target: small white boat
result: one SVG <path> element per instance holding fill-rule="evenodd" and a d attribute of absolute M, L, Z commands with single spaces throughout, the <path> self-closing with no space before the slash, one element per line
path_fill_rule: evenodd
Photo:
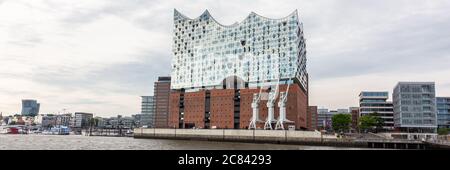
<path fill-rule="evenodd" d="M 0 134 L 8 134 L 8 128 L 2 128 L 4 127 L 0 128 Z"/>

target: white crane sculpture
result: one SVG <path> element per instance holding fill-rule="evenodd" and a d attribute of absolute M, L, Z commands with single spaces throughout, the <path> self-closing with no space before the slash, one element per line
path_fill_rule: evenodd
<path fill-rule="evenodd" d="M 284 130 L 284 123 L 289 122 L 293 122 L 286 118 L 286 104 L 289 90 L 290 84 L 288 84 L 286 92 L 281 92 L 280 95 L 280 99 L 278 103 L 279 111 L 279 117 L 275 127 L 276 131 L 277 130 L 281 129 Z"/>
<path fill-rule="evenodd" d="M 249 129 L 256 129 L 256 123 L 262 121 L 259 118 L 259 104 L 261 97 L 261 92 L 262 88 L 261 87 L 260 93 L 255 93 L 253 96 L 253 100 L 251 105 L 253 112 L 253 113 L 250 124 L 249 125 Z"/>
<path fill-rule="evenodd" d="M 272 123 L 276 122 L 275 118 L 274 117 L 274 109 L 275 101 L 278 95 L 279 87 L 279 80 L 274 91 L 273 89 L 269 94 L 267 104 L 266 104 L 268 109 L 268 113 L 266 121 L 264 127 L 264 129 L 268 129 L 272 130 Z"/>

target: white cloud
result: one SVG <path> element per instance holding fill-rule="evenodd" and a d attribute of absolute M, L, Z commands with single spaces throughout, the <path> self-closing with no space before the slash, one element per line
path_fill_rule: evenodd
<path fill-rule="evenodd" d="M 450 1 L 443 0 L 427 1 L 414 0 L 384 1 L 341 0 L 337 1 L 322 0 L 312 1 L 287 0 L 283 1 L 262 0 L 258 1 L 226 0 L 202 0 L 182 1 L 166 0 L 144 1 L 114 0 L 75 0 L 8 0 L 0 2 L 0 112 L 15 113 L 20 112 L 20 99 L 25 98 L 36 98 L 42 103 L 42 112 L 56 112 L 66 107 L 69 111 L 80 111 L 93 112 L 99 115 L 131 114 L 139 112 L 140 95 L 148 95 L 153 93 L 153 82 L 158 75 L 167 75 L 170 71 L 172 18 L 174 7 L 190 18 L 198 17 L 206 8 L 220 22 L 226 25 L 241 21 L 252 11 L 270 18 L 281 18 L 298 9 L 307 40 L 308 68 L 311 78 L 311 104 L 333 108 L 356 106 L 357 96 L 360 90 L 384 90 L 391 91 L 396 82 L 404 80 L 425 81 L 436 81 L 438 95 L 450 95 L 450 83 L 445 78 L 450 72 L 446 63 L 450 63 L 450 23 Z"/>

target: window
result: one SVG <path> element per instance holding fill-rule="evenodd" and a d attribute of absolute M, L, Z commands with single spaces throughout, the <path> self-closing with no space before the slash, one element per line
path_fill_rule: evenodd
<path fill-rule="evenodd" d="M 408 107 L 404 106 L 402 108 L 401 106 L 401 111 L 408 111 Z"/>

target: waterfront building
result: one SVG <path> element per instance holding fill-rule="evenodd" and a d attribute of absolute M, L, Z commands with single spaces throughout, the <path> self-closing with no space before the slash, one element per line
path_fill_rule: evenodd
<path fill-rule="evenodd" d="M 158 81 L 154 83 L 154 97 L 155 109 L 154 126 L 157 128 L 168 128 L 169 104 L 170 89 L 171 83 L 171 77 L 158 77 Z"/>
<path fill-rule="evenodd" d="M 437 113 L 437 122 L 438 128 L 450 128 L 450 97 L 436 97 Z"/>
<path fill-rule="evenodd" d="M 54 126 L 56 125 L 56 116 L 52 114 L 40 114 L 36 116 L 35 119 L 34 123 L 44 129 L 49 129 Z"/>
<path fill-rule="evenodd" d="M 360 116 L 369 115 L 367 114 L 377 113 L 378 116 L 384 121 L 383 128 L 384 130 L 389 131 L 393 130 L 394 128 L 394 117 L 393 104 L 391 101 L 387 101 L 389 97 L 389 93 L 386 91 L 362 91 L 359 95 L 360 112 Z"/>
<path fill-rule="evenodd" d="M 142 100 L 141 105 L 141 113 L 139 121 L 141 126 L 153 127 L 154 126 L 155 108 L 155 101 L 153 96 L 141 96 Z"/>
<path fill-rule="evenodd" d="M 317 122 L 317 129 L 324 130 L 330 130 L 332 128 L 331 125 L 331 117 L 333 116 L 333 112 L 329 112 L 329 111 L 330 110 L 326 109 L 321 108 L 323 109 L 318 109 Z"/>
<path fill-rule="evenodd" d="M 92 113 L 76 112 L 74 114 L 74 122 L 73 127 L 76 128 L 86 128 L 90 126 L 90 119 L 94 118 Z"/>
<path fill-rule="evenodd" d="M 113 128 L 112 121 L 113 120 L 118 118 L 116 117 L 111 117 L 109 118 L 101 118 L 99 121 L 99 126 L 97 127 L 102 128 Z"/>
<path fill-rule="evenodd" d="M 23 119 L 25 124 L 23 125 L 28 126 L 32 126 L 34 123 L 34 117 L 24 117 Z"/>
<path fill-rule="evenodd" d="M 21 115 L 25 116 L 29 116 L 33 117 L 38 115 L 39 114 L 40 104 L 41 103 L 37 103 L 37 100 L 25 99 L 23 100 L 22 101 L 22 108 Z"/>
<path fill-rule="evenodd" d="M 56 115 L 56 125 L 59 126 L 64 126 L 69 127 L 70 125 L 70 123 L 72 119 L 72 114 L 68 113 L 66 114 L 64 114 Z"/>
<path fill-rule="evenodd" d="M 431 133 L 435 133 L 437 128 L 436 113 L 435 82 L 400 82 L 395 86 L 393 94 L 394 116 L 394 124 L 395 128 L 401 131 L 406 132 Z"/>
<path fill-rule="evenodd" d="M 139 124 L 139 119 L 142 114 L 135 114 L 137 115 L 127 116 L 117 115 L 116 117 L 104 118 L 99 118 L 99 122 L 97 127 L 102 128 L 131 128 L 140 127 Z"/>
<path fill-rule="evenodd" d="M 21 115 L 14 115 L 13 118 L 13 122 L 17 125 L 25 125 L 25 121 L 24 118 L 27 118 Z"/>
<path fill-rule="evenodd" d="M 136 127 L 143 127 L 152 128 L 153 126 L 153 124 L 148 120 L 153 119 L 150 114 L 136 114 L 131 116 L 134 118 L 135 126 Z"/>
<path fill-rule="evenodd" d="M 358 130 L 360 113 L 360 108 L 358 107 L 350 107 L 350 112 L 352 119 L 352 121 L 351 126 L 352 130 L 356 131 Z"/>
<path fill-rule="evenodd" d="M 8 125 L 11 121 L 11 116 L 6 116 L 4 117 L 3 117 L 1 121 L 2 121 L 2 124 L 0 125 Z"/>
<path fill-rule="evenodd" d="M 317 129 L 324 130 L 332 130 L 332 117 L 337 114 L 350 114 L 349 111 L 349 109 L 343 109 L 331 110 L 324 108 L 320 108 L 322 109 L 318 109 L 317 122 Z"/>
<path fill-rule="evenodd" d="M 310 130 L 316 130 L 317 128 L 317 120 L 318 110 L 317 106 L 310 106 L 308 107 L 307 122 L 307 129 Z"/>
<path fill-rule="evenodd" d="M 306 51 L 302 25 L 299 21 L 298 13 L 295 11 L 286 17 L 278 19 L 272 19 L 261 16 L 253 12 L 241 22 L 231 25 L 222 25 L 213 18 L 207 10 L 197 18 L 192 19 L 187 17 L 175 10 L 174 14 L 172 71 L 169 126 L 173 128 L 215 128 L 238 129 L 242 128 L 271 129 L 290 127 L 298 129 L 307 129 L 308 91 L 308 75 L 306 69 Z"/>
<path fill-rule="evenodd" d="M 125 117 L 121 117 L 121 119 L 119 119 L 119 122 L 122 128 L 134 128 L 136 124 L 136 121 L 134 117 L 131 117 L 127 116 Z"/>

